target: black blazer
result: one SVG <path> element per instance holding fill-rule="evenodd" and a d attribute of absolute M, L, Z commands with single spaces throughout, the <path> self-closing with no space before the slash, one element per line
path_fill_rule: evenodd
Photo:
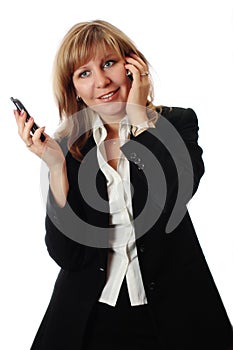
<path fill-rule="evenodd" d="M 186 208 L 187 203 L 196 191 L 204 171 L 201 149 L 198 144 L 198 123 L 196 115 L 192 109 L 175 108 L 171 109 L 164 107 L 155 129 L 151 128 L 137 136 L 130 139 L 121 149 L 130 162 L 130 178 L 132 186 L 132 200 L 139 261 L 149 307 L 153 316 L 154 325 L 159 336 L 160 350 L 192 350 L 227 350 L 232 340 L 232 327 L 210 272 Z M 106 282 L 106 271 L 108 250 L 107 245 L 109 228 L 108 221 L 108 198 L 105 177 L 98 167 L 93 137 L 90 137 L 83 150 L 85 157 L 82 163 L 74 159 L 67 150 L 65 140 L 61 144 L 66 156 L 68 177 L 70 186 L 66 206 L 62 209 L 57 206 L 50 191 L 48 197 L 46 221 L 46 243 L 49 254 L 56 262 L 61 267 L 48 308 L 30 350 L 81 350 L 86 324 L 93 306 L 97 301 Z"/>

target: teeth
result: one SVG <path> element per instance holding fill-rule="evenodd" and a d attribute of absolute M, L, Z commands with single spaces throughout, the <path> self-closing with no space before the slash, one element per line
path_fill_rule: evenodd
<path fill-rule="evenodd" d="M 110 97 L 115 93 L 113 92 L 110 93 L 101 97 L 101 99 L 106 99 Z"/>

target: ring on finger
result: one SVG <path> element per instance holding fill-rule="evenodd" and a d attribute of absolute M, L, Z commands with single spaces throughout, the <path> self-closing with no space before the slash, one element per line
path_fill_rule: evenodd
<path fill-rule="evenodd" d="M 140 72 L 140 76 L 148 76 L 149 74 L 148 70 L 147 72 L 141 73 Z"/>
<path fill-rule="evenodd" d="M 30 144 L 26 144 L 26 147 L 30 148 L 33 144 L 34 143 L 28 143 Z"/>

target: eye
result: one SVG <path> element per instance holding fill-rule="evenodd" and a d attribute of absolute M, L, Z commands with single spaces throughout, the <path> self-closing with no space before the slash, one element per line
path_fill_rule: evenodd
<path fill-rule="evenodd" d="M 81 78 L 85 78 L 89 76 L 90 75 L 90 71 L 84 71 L 80 73 L 79 76 Z"/>
<path fill-rule="evenodd" d="M 108 68 L 112 66 L 112 64 L 113 66 L 116 61 L 114 60 L 109 60 L 105 62 L 103 66 L 104 68 Z"/>

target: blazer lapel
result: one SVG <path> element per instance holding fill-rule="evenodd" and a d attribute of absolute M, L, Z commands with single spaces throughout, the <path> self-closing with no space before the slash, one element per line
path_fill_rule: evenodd
<path fill-rule="evenodd" d="M 130 174 L 131 188 L 132 204 L 134 221 L 136 238 L 140 237 L 144 227 L 145 216 L 146 212 L 146 206 L 148 202 L 148 187 L 145 175 L 144 173 L 134 162 L 130 161 Z"/>
<path fill-rule="evenodd" d="M 90 136 L 82 151 L 84 158 L 83 162 L 88 163 L 88 169 L 85 170 L 85 184 L 86 190 L 93 204 L 94 210 L 89 205 L 85 205 L 85 209 L 87 218 L 90 218 L 90 222 L 102 227 L 109 227 L 109 213 L 108 196 L 106 179 L 99 167 L 96 150 L 96 145 L 93 136 Z M 131 191 L 133 214 L 135 226 L 136 237 L 140 237 L 145 229 L 145 223 L 150 213 L 151 203 L 150 196 L 148 196 L 148 185 L 145 173 L 139 164 L 129 157 L 127 157 L 130 162 L 130 173 Z M 95 189 L 91 185 L 95 179 Z M 94 191 L 96 192 L 94 196 Z"/>
<path fill-rule="evenodd" d="M 96 236 L 96 246 L 104 248 L 108 247 L 108 238 L 109 216 L 109 209 L 107 187 L 106 180 L 104 175 L 100 169 L 97 158 L 96 145 L 92 135 L 86 143 L 82 151 L 84 157 L 81 163 L 79 170 L 79 178 L 81 178 L 82 191 L 83 199 L 84 199 L 83 204 L 88 224 L 90 224 L 93 229 L 91 229 L 92 233 Z"/>
<path fill-rule="evenodd" d="M 90 220 L 99 224 L 99 226 L 107 227 L 109 219 L 108 220 L 109 211 L 108 198 L 107 185 L 105 177 L 102 171 L 100 170 L 97 158 L 96 145 L 93 136 L 91 136 L 86 143 L 82 151 L 84 157 L 81 163 L 79 173 L 81 172 L 82 184 L 83 190 L 85 195 L 84 199 L 86 203 L 85 208 L 86 213 Z"/>

